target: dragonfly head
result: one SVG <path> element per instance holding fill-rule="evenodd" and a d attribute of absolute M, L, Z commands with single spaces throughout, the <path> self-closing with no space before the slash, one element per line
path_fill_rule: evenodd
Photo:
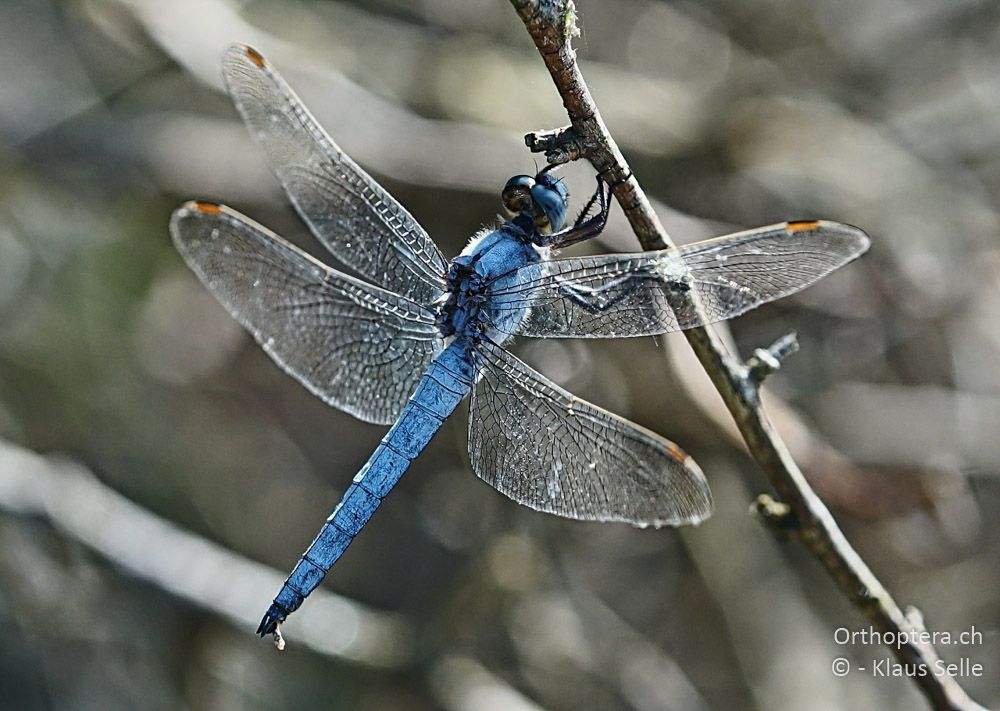
<path fill-rule="evenodd" d="M 544 234 L 560 231 L 565 227 L 569 194 L 565 184 L 549 172 L 555 166 L 548 166 L 533 177 L 526 175 L 517 175 L 508 180 L 502 192 L 502 198 L 505 208 L 514 215 L 527 215 L 532 219 L 537 230 Z"/>

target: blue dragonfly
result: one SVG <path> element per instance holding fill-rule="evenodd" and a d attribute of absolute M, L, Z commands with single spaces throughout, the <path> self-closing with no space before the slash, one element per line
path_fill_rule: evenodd
<path fill-rule="evenodd" d="M 448 262 L 414 218 L 335 144 L 266 59 L 250 47 L 234 44 L 224 55 L 223 74 L 231 97 L 301 217 L 326 249 L 361 278 L 333 269 L 234 210 L 211 202 L 189 202 L 174 212 L 170 227 L 177 249 L 204 284 L 284 370 L 326 402 L 370 423 L 393 424 L 291 573 L 259 624 L 259 635 L 273 634 L 283 647 L 279 624 L 305 601 L 458 404 L 471 392 L 468 434 L 471 465 L 477 475 L 509 498 L 535 509 L 575 519 L 626 522 L 640 527 L 699 523 L 712 512 L 712 499 L 706 479 L 696 463 L 675 444 L 652 432 L 570 394 L 502 347 L 514 335 L 556 338 L 606 338 L 652 336 L 725 319 L 802 289 L 865 252 L 869 238 L 858 228 L 827 221 L 786 222 L 664 251 L 552 259 L 551 251 L 599 234 L 608 216 L 610 192 L 598 177 L 598 188 L 573 224 L 568 226 L 568 191 L 550 168 L 509 179 L 501 194 L 509 219 L 474 236 L 460 255 Z"/>

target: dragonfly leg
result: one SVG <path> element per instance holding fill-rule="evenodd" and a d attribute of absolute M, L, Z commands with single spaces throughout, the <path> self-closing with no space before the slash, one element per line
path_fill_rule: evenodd
<path fill-rule="evenodd" d="M 541 236 L 540 246 L 548 246 L 558 248 L 562 248 L 593 237 L 599 234 L 605 227 L 610 211 L 610 188 L 599 175 L 597 181 L 597 189 L 579 215 L 573 226 L 564 230 L 548 235 Z M 595 202 L 599 203 L 599 209 L 597 214 L 591 217 L 587 217 Z"/>
<path fill-rule="evenodd" d="M 597 188 L 584 207 L 580 211 L 576 220 L 572 228 L 578 228 L 583 224 L 596 201 L 601 200 L 602 208 L 607 202 L 604 198 L 604 182 L 600 175 L 596 176 L 597 184 Z"/>

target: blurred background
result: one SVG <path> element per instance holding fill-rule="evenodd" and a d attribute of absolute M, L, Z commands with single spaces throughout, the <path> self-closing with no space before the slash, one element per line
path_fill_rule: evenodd
<path fill-rule="evenodd" d="M 868 628 L 801 546 L 778 542 L 747 510 L 754 496 L 768 490 L 683 337 L 595 343 L 518 341 L 513 350 L 570 390 L 672 438 L 698 459 L 712 484 L 718 511 L 698 529 L 656 531 L 562 520 L 519 507 L 477 480 L 467 463 L 464 408 L 449 421 L 316 594 L 286 627 L 290 648 L 281 655 L 252 631 L 282 580 L 385 431 L 327 407 L 279 370 L 199 284 L 171 246 L 166 225 L 173 207 L 192 197 L 224 201 L 329 261 L 295 215 L 221 89 L 219 56 L 230 41 L 250 42 L 277 66 L 336 140 L 403 202 L 450 257 L 498 213 L 498 190 L 511 174 L 532 172 L 541 159 L 523 148 L 524 133 L 566 124 L 560 101 L 521 23 L 502 0 L 375 0 L 365 3 L 198 0 L 5 0 L 0 6 L 0 584 L 0 707 L 14 709 L 500 709 L 919 708 L 925 704 L 911 681 L 829 672 L 836 656 L 863 665 L 890 655 L 883 647 L 837 643 L 834 630 Z M 938 646 L 943 658 L 983 664 L 984 676 L 961 681 L 981 704 L 1000 706 L 1000 162 L 1000 5 L 986 1 L 778 0 L 580 2 L 578 56 L 607 122 L 678 243 L 791 218 L 823 217 L 863 226 L 874 238 L 870 254 L 808 291 L 732 322 L 732 342 L 745 355 L 795 328 L 803 347 L 768 384 L 772 419 L 855 546 L 900 603 L 920 606 L 931 630 L 982 632 L 975 646 Z M 637 250 L 617 207 L 603 240 L 574 251 Z M 579 204 L 594 188 L 587 165 L 564 171 Z"/>

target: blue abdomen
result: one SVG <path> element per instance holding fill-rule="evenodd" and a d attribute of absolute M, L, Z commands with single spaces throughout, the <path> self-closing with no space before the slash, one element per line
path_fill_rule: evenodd
<path fill-rule="evenodd" d="M 472 387 L 474 379 L 474 370 L 467 353 L 468 341 L 458 340 L 439 354 L 431 364 L 397 420 L 345 493 L 342 499 L 289 576 L 260 623 L 258 634 L 262 635 L 274 633 L 278 624 L 299 607 L 344 552 L 400 478 Z"/>

